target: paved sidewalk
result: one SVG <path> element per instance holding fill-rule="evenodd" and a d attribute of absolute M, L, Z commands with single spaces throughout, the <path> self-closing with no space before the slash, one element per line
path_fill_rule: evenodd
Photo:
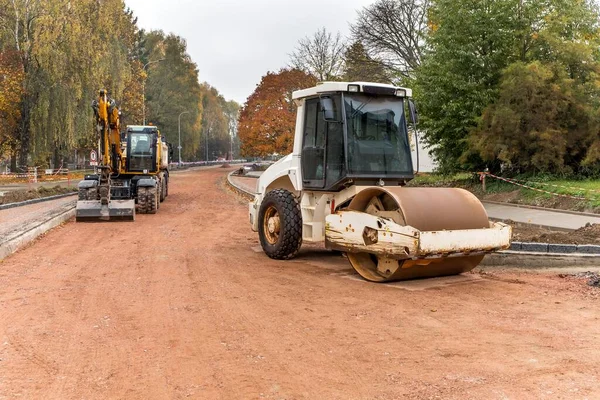
<path fill-rule="evenodd" d="M 257 179 L 256 177 L 252 177 L 240 176 L 232 175 L 231 178 L 232 182 L 236 185 L 242 189 L 247 191 L 251 193 L 256 193 Z"/>
<path fill-rule="evenodd" d="M 61 214 L 75 206 L 77 197 L 75 195 L 54 200 L 37 203 L 29 205 L 2 210 L 0 210 L 0 245 L 6 241 L 8 241 L 34 226 L 38 225 L 57 215 Z"/>
<path fill-rule="evenodd" d="M 544 210 L 483 202 L 485 208 L 490 218 L 501 220 L 511 220 L 517 222 L 531 224 L 551 228 L 565 230 L 575 230 L 584 226 L 588 223 L 595 224 L 600 224 L 600 215 L 596 217 L 578 214 L 565 213 L 560 211 Z"/>

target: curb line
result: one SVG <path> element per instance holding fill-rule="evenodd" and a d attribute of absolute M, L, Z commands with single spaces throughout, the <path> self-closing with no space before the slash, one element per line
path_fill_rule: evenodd
<path fill-rule="evenodd" d="M 0 261 L 31 242 L 41 235 L 71 218 L 75 215 L 75 204 L 73 207 L 59 214 L 52 217 L 32 228 L 0 244 Z"/>
<path fill-rule="evenodd" d="M 233 176 L 233 172 L 236 172 L 234 171 L 233 171 L 227 174 L 227 182 L 230 187 L 238 194 L 250 200 L 251 202 L 254 198 L 255 194 L 244 189 L 238 185 L 233 182 L 231 178 Z"/>

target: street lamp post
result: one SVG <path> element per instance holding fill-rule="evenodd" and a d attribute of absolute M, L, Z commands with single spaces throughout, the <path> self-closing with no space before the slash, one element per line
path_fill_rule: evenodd
<path fill-rule="evenodd" d="M 182 147 L 181 144 L 181 126 L 180 121 L 181 115 L 188 113 L 191 113 L 188 111 L 184 111 L 180 113 L 178 117 L 178 149 L 179 161 L 179 165 L 180 167 L 182 163 L 181 152 Z"/>
<path fill-rule="evenodd" d="M 144 79 L 143 84 L 143 97 L 142 101 L 143 115 L 143 123 L 144 127 L 146 125 L 145 106 L 145 83 L 146 79 Z M 160 62 L 165 60 L 164 58 L 147 62 L 143 67 L 143 70 L 146 71 L 147 67 L 152 64 Z"/>

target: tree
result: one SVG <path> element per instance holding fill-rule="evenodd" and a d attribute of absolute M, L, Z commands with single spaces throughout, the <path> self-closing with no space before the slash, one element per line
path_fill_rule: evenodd
<path fill-rule="evenodd" d="M 199 150 L 199 158 L 209 161 L 227 154 L 230 147 L 229 122 L 224 111 L 224 107 L 225 99 L 219 94 L 217 90 L 205 82 L 201 87 L 202 96 L 203 116 L 201 134 L 204 144 Z M 204 151 L 204 155 L 200 154 Z"/>
<path fill-rule="evenodd" d="M 468 0 L 438 0 L 433 2 L 429 14 L 429 29 L 427 37 L 427 50 L 423 56 L 422 63 L 416 73 L 415 94 L 421 117 L 421 128 L 425 131 L 424 140 L 429 146 L 441 170 L 448 171 L 471 167 L 481 162 L 474 153 L 474 159 L 460 158 L 468 148 L 467 137 L 471 129 L 475 127 L 485 107 L 496 99 L 502 70 L 514 59 L 519 40 L 516 34 L 520 27 L 519 22 L 514 16 L 519 15 L 519 3 L 515 0 L 502 0 L 479 2 Z"/>
<path fill-rule="evenodd" d="M 575 117 L 579 119 L 584 115 L 569 115 L 576 111 L 576 100 L 573 96 L 572 83 L 562 71 L 553 71 L 539 62 L 524 64 L 519 62 L 511 65 L 504 74 L 500 87 L 499 99 L 493 104 L 487 107 L 483 114 L 482 120 L 470 137 L 473 147 L 485 161 L 492 162 L 492 170 L 496 159 L 514 170 L 551 171 L 560 171 L 564 165 L 570 125 Z M 585 120 L 580 121 L 585 124 Z"/>
<path fill-rule="evenodd" d="M 498 168 L 500 164 L 519 172 L 532 171 L 579 173 L 587 171 L 600 172 L 600 119 L 598 115 L 600 108 L 600 57 L 596 51 L 600 46 L 600 27 L 598 23 L 598 10 L 592 2 L 581 2 L 571 5 L 556 0 L 551 7 L 538 7 L 524 11 L 530 20 L 529 32 L 518 56 L 522 61 L 515 62 L 503 71 L 498 100 L 486 107 L 478 127 L 472 131 L 469 140 L 473 152 L 479 155 L 493 168 Z"/>
<path fill-rule="evenodd" d="M 427 15 L 430 5 L 430 0 L 378 0 L 373 4 L 362 9 L 358 13 L 356 22 L 350 26 L 354 40 L 362 43 L 367 50 L 370 57 L 381 62 L 387 67 L 396 72 L 399 78 L 412 76 L 413 71 L 420 65 L 423 49 L 424 35 L 427 25 Z"/>
<path fill-rule="evenodd" d="M 11 48 L 18 52 L 21 58 L 21 64 L 24 75 L 21 85 L 20 120 L 14 135 L 19 143 L 21 164 L 26 164 L 30 143 L 30 115 L 31 109 L 37 98 L 36 84 L 38 68 L 36 64 L 31 62 L 37 39 L 35 32 L 38 25 L 38 19 L 42 17 L 44 13 L 41 0 L 0 0 L 0 27 L 5 35 L 11 38 Z M 16 158 L 13 158 L 12 168 L 16 168 Z"/>
<path fill-rule="evenodd" d="M 147 123 L 152 123 L 158 126 L 169 142 L 178 143 L 179 122 L 181 122 L 181 134 L 182 156 L 185 160 L 197 159 L 200 149 L 203 121 L 203 95 L 199 81 L 199 75 L 197 67 L 186 51 L 187 45 L 184 39 L 173 34 L 166 35 L 161 31 L 151 31 L 146 34 L 143 41 L 146 48 L 145 53 L 148 60 L 164 59 L 164 61 L 152 65 L 148 70 L 148 77 L 146 83 Z M 189 111 L 179 118 L 180 112 Z"/>
<path fill-rule="evenodd" d="M 72 154 L 71 150 L 80 146 L 94 146 L 95 133 L 91 126 L 92 114 L 89 104 L 99 88 L 107 88 L 113 97 L 119 99 L 131 74 L 131 50 L 137 29 L 131 12 L 125 8 L 123 0 L 83 0 L 75 2 L 68 0 L 0 0 L 0 52 L 13 51 L 18 53 L 23 74 L 19 110 L 19 124 L 14 129 L 12 136 L 15 140 L 14 149 L 19 151 L 19 163 L 23 167 L 29 164 L 42 165 L 55 165 Z"/>
<path fill-rule="evenodd" d="M 239 141 L 237 136 L 238 126 L 238 121 L 240 106 L 236 101 L 230 100 L 232 101 L 227 101 L 222 105 L 226 118 L 228 122 L 228 131 L 230 138 L 230 142 L 229 157 L 232 159 L 238 158 L 234 155 L 239 155 Z"/>
<path fill-rule="evenodd" d="M 21 121 L 20 105 L 23 92 L 23 83 L 24 75 L 19 54 L 15 51 L 8 50 L 0 53 L 0 85 L 2 89 L 0 92 L 0 158 L 4 154 L 10 154 L 13 158 L 16 154 L 16 147 L 18 143 L 18 139 L 15 134 Z"/>
<path fill-rule="evenodd" d="M 346 46 L 339 31 L 335 36 L 324 27 L 319 30 L 311 37 L 307 36 L 299 41 L 294 51 L 291 55 L 291 66 L 296 69 L 301 70 L 316 77 L 320 81 L 334 80 L 339 79 L 343 69 L 344 61 L 344 53 Z"/>
<path fill-rule="evenodd" d="M 12 154 L 12 167 L 16 169 L 18 155 L 20 167 L 31 165 L 56 167 L 73 159 L 74 150 L 88 150 L 98 145 L 90 103 L 97 95 L 99 89 L 104 88 L 119 103 L 125 124 L 142 124 L 143 109 L 147 109 L 147 121 L 157 124 L 168 141 L 177 144 L 179 115 L 183 111 L 189 111 L 181 118 L 183 157 L 193 159 L 200 154 L 204 97 L 200 85 L 197 67 L 186 51 L 186 42 L 180 37 L 157 31 L 146 32 L 138 29 L 136 19 L 122 0 L 0 0 L 0 152 Z M 230 150 L 229 120 L 234 114 L 233 107 L 229 115 L 225 111 L 230 105 L 215 90 L 211 89 L 211 110 L 207 111 L 221 127 L 214 136 L 220 156 Z M 158 59 L 166 59 L 160 63 L 155 63 L 144 69 L 144 64 Z M 144 83 L 146 88 L 146 104 L 141 100 Z"/>
<path fill-rule="evenodd" d="M 345 53 L 345 65 L 344 80 L 349 81 L 361 81 L 385 83 L 390 83 L 391 81 L 390 75 L 382 63 L 370 57 L 361 42 L 357 41 L 350 46 L 348 48 Z"/>
<path fill-rule="evenodd" d="M 311 75 L 297 69 L 283 69 L 276 73 L 269 72 L 263 77 L 255 90 L 249 97 L 241 110 L 238 125 L 239 135 L 242 155 L 253 157 L 264 157 L 274 154 L 285 154 L 291 152 L 294 138 L 296 115 L 296 106 L 292 98 L 293 91 L 314 86 L 317 80 Z"/>

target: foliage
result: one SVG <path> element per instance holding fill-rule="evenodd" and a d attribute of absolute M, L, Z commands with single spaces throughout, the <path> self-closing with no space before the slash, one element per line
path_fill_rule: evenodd
<path fill-rule="evenodd" d="M 203 158 L 199 153 L 198 158 L 202 158 L 208 160 L 213 160 L 228 153 L 230 148 L 229 121 L 224 111 L 224 104 L 226 103 L 224 99 L 217 90 L 206 83 L 204 83 L 201 88 L 202 94 L 203 115 L 204 117 L 201 130 L 204 147 L 205 157 Z M 201 153 L 203 149 L 199 149 Z"/>
<path fill-rule="evenodd" d="M 499 100 L 486 108 L 479 126 L 473 132 L 470 137 L 474 150 L 479 152 L 484 160 L 492 162 L 497 160 L 503 163 L 505 167 L 518 171 L 549 171 L 558 172 L 577 167 L 586 156 L 591 137 L 597 134 L 599 128 L 594 113 L 596 109 L 579 96 L 583 92 L 563 69 L 551 67 L 537 61 L 527 64 L 515 63 L 508 67 L 501 82 Z"/>
<path fill-rule="evenodd" d="M 276 73 L 270 72 L 263 76 L 255 91 L 249 96 L 240 113 L 239 124 L 239 135 L 241 142 L 241 151 L 243 156 L 250 156 L 265 157 L 274 153 L 281 154 L 286 154 L 291 152 L 293 145 L 296 116 L 296 106 L 292 98 L 292 91 L 314 86 L 317 82 L 314 77 L 298 69 L 283 69 Z"/>
<path fill-rule="evenodd" d="M 16 51 L 7 50 L 0 53 L 0 86 L 3 88 L 0 92 L 0 155 L 4 152 L 9 152 L 17 143 L 17 139 L 14 135 L 20 122 L 21 117 L 20 110 L 20 104 L 23 91 L 22 87 L 24 76 L 20 58 Z"/>
<path fill-rule="evenodd" d="M 80 0 L 76 2 L 68 0 L 0 0 L 0 73 L 2 88 L 0 92 L 0 160 L 3 155 L 11 156 L 13 169 L 17 166 L 17 154 L 20 165 L 56 166 L 73 159 L 74 150 L 88 150 L 97 146 L 90 103 L 100 88 L 105 88 L 120 105 L 124 124 L 142 124 L 145 110 L 147 122 L 155 122 L 171 143 L 178 143 L 178 116 L 183 111 L 190 111 L 181 117 L 183 157 L 192 160 L 199 154 L 203 113 L 203 98 L 196 65 L 186 52 L 186 43 L 182 38 L 160 32 L 145 32 L 138 29 L 136 19 L 122 0 Z M 229 140 L 226 147 L 217 151 L 222 154 L 229 150 Z M 225 113 L 226 101 L 222 99 L 221 114 Z M 223 133 L 228 134 L 228 127 L 226 122 Z M 144 88 L 146 92 L 145 108 L 143 98 Z"/>
<path fill-rule="evenodd" d="M 179 146 L 179 128 L 181 127 L 182 160 L 196 160 L 200 147 L 203 112 L 202 94 L 197 67 L 186 51 L 187 46 L 185 40 L 173 34 L 166 35 L 161 31 L 152 31 L 145 34 L 143 40 L 148 76 L 145 85 L 146 107 L 146 123 L 151 123 L 159 127 L 169 142 Z M 160 60 L 164 61 L 151 63 Z"/>
<path fill-rule="evenodd" d="M 346 45 L 339 32 L 335 36 L 324 27 L 319 30 L 311 37 L 307 36 L 299 41 L 294 51 L 291 55 L 291 64 L 293 68 L 303 71 L 314 76 L 320 81 L 338 80 L 342 73 L 344 62 L 344 54 Z"/>
<path fill-rule="evenodd" d="M 348 48 L 345 53 L 345 65 L 344 80 L 349 81 L 368 81 L 383 83 L 388 83 L 391 81 L 390 74 L 381 62 L 373 59 L 367 52 L 361 42 L 356 41 L 350 46 Z"/>
<path fill-rule="evenodd" d="M 442 170 L 451 171 L 463 168 L 476 169 L 487 167 L 497 171 L 500 167 L 518 171 L 569 171 L 598 170 L 600 143 L 598 139 L 598 57 L 598 14 L 595 4 L 586 0 L 503 0 L 480 2 L 468 0 L 434 0 L 429 15 L 429 30 L 427 36 L 427 49 L 416 75 L 416 90 L 426 142 L 433 147 L 433 152 Z"/>
<path fill-rule="evenodd" d="M 467 148 L 466 138 L 471 128 L 476 126 L 478 118 L 487 104 L 491 103 L 497 96 L 497 87 L 502 70 L 507 66 L 513 55 L 516 44 L 515 32 L 517 28 L 513 15 L 518 14 L 517 0 L 503 0 L 479 2 L 468 0 L 435 0 L 429 12 L 429 29 L 427 39 L 427 46 L 422 63 L 416 74 L 415 93 L 418 102 L 421 119 L 421 127 L 425 132 L 425 142 L 432 148 L 432 152 L 441 169 L 447 171 L 456 170 L 475 160 L 468 159 L 462 164 L 458 161 Z"/>
<path fill-rule="evenodd" d="M 539 14 L 528 13 L 536 28 L 520 55 L 523 61 L 517 61 L 503 71 L 498 100 L 487 107 L 477 127 L 469 136 L 472 152 L 476 152 L 493 167 L 502 164 L 503 168 L 515 171 L 546 171 L 556 173 L 585 173 L 600 171 L 600 121 L 598 115 L 600 107 L 600 67 L 598 51 L 600 40 L 597 8 L 591 4 L 583 1 L 569 4 L 555 1 L 553 7 L 534 10 Z"/>

